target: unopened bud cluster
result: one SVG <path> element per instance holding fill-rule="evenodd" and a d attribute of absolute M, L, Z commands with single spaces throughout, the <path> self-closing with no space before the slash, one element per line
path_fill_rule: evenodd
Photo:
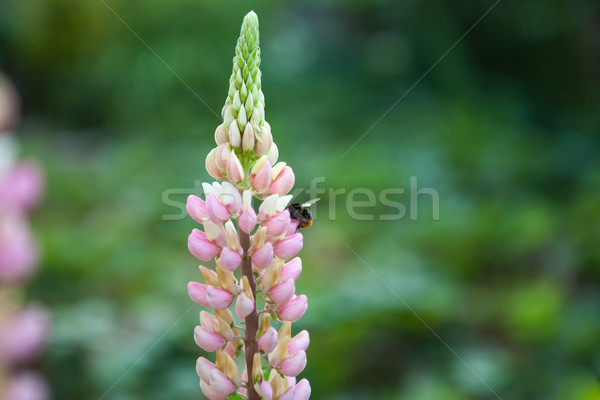
<path fill-rule="evenodd" d="M 204 282 L 189 282 L 188 291 L 192 300 L 208 309 L 200 312 L 200 324 L 194 329 L 194 338 L 197 345 L 207 352 L 216 352 L 215 362 L 200 356 L 196 366 L 202 391 L 211 400 L 225 399 L 235 394 L 249 400 L 307 400 L 310 396 L 310 385 L 306 379 L 296 380 L 307 364 L 306 351 L 309 344 L 309 334 L 306 330 L 293 334 L 292 323 L 302 317 L 307 309 L 307 296 L 296 293 L 296 282 L 302 270 L 302 260 L 296 256 L 303 246 L 303 236 L 298 231 L 298 221 L 291 218 L 287 206 L 292 196 L 288 194 L 294 183 L 294 171 L 284 163 L 276 163 L 278 152 L 273 140 L 269 124 L 264 120 L 264 97 L 261 90 L 260 56 L 257 15 L 252 12 L 245 17 L 237 45 L 229 91 L 223 112 L 224 121 L 216 130 L 215 139 L 218 146 L 208 154 L 206 165 L 208 172 L 221 182 L 203 183 L 204 199 L 191 195 L 187 202 L 188 214 L 203 227 L 193 230 L 188 239 L 188 248 L 195 257 L 206 262 L 215 260 L 215 267 L 199 266 Z M 252 203 L 254 197 L 261 202 L 256 210 Z"/>

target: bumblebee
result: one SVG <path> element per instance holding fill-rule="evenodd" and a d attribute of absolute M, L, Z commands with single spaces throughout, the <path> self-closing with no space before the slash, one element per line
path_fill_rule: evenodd
<path fill-rule="evenodd" d="M 299 221 L 298 228 L 302 228 L 311 227 L 313 219 L 311 214 L 308 208 L 320 199 L 316 198 L 304 203 L 293 203 L 287 206 L 291 218 Z"/>

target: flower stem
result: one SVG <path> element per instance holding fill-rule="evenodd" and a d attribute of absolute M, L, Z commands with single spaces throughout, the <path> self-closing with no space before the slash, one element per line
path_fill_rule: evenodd
<path fill-rule="evenodd" d="M 246 367 L 248 375 L 248 382 L 247 386 L 248 400 L 260 400 L 261 397 L 254 388 L 252 375 L 253 369 L 254 354 L 258 352 L 257 338 L 256 338 L 259 320 L 256 306 L 252 313 L 245 318 L 245 325 L 246 329 L 245 342 Z M 256 303 L 256 285 L 254 279 L 251 260 L 248 251 L 250 244 L 250 239 L 249 234 L 245 233 L 240 230 L 239 235 L 241 244 L 244 254 L 241 267 L 243 275 L 247 277 L 252 291 L 253 297 Z"/>

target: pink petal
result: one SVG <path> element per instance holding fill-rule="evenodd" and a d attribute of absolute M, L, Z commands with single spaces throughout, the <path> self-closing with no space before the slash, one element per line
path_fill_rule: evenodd
<path fill-rule="evenodd" d="M 277 370 L 282 374 L 286 376 L 291 376 L 295 377 L 303 371 L 307 364 L 307 360 L 305 351 L 299 351 L 289 356 L 284 360 L 277 366 Z"/>
<path fill-rule="evenodd" d="M 221 252 L 219 259 L 224 268 L 230 271 L 235 271 L 242 261 L 242 259 L 238 252 L 236 252 L 226 247 L 224 247 Z"/>
<path fill-rule="evenodd" d="M 207 359 L 203 357 L 199 357 L 197 360 L 196 365 L 196 371 L 199 377 L 203 380 L 207 382 L 209 381 L 212 370 L 217 368 L 216 365 Z"/>
<path fill-rule="evenodd" d="M 236 304 L 235 309 L 238 316 L 243 319 L 252 313 L 255 309 L 255 304 L 254 300 L 248 297 L 245 293 L 241 293 L 236 300 Z"/>
<path fill-rule="evenodd" d="M 263 378 L 260 384 L 260 393 L 264 400 L 272 400 L 273 393 L 272 388 L 268 381 L 265 381 Z"/>
<path fill-rule="evenodd" d="M 306 379 L 302 379 L 295 387 L 295 400 L 307 400 L 310 398 L 311 392 L 311 387 L 308 380 Z"/>
<path fill-rule="evenodd" d="M 309 335 L 307 331 L 303 330 L 294 337 L 290 341 L 288 345 L 288 352 L 291 354 L 301 350 L 306 351 L 309 345 L 310 341 Z"/>
<path fill-rule="evenodd" d="M 206 235 L 201 231 L 197 229 L 194 229 L 188 238 L 188 248 L 193 255 L 199 259 L 203 261 L 209 261 L 216 257 L 220 253 L 220 248 L 216 245 L 206 239 Z"/>
<path fill-rule="evenodd" d="M 283 235 L 287 230 L 290 224 L 290 212 L 286 209 L 276 214 L 263 224 L 267 228 L 267 232 L 270 236 L 277 237 Z"/>
<path fill-rule="evenodd" d="M 229 292 L 227 290 L 209 285 L 207 288 L 206 295 L 207 300 L 210 305 L 211 306 L 219 310 L 227 308 L 233 301 L 233 295 Z"/>
<path fill-rule="evenodd" d="M 295 322 L 303 316 L 307 309 L 307 299 L 305 295 L 301 295 L 294 298 L 282 306 L 278 309 L 278 313 L 282 320 L 291 322 Z"/>
<path fill-rule="evenodd" d="M 8 387 L 4 393 L 2 399 L 5 400 L 48 400 L 50 397 L 46 382 L 38 375 L 30 372 L 22 372 L 14 377 L 12 381 L 8 383 Z"/>
<path fill-rule="evenodd" d="M 268 297 L 276 303 L 283 304 L 290 300 L 294 296 L 295 292 L 295 287 L 294 280 L 289 279 L 279 284 L 272 288 L 268 292 Z"/>
<path fill-rule="evenodd" d="M 251 258 L 252 262 L 258 269 L 262 270 L 268 266 L 272 262 L 273 258 L 274 249 L 271 243 L 267 242 L 261 247 L 255 251 Z"/>
<path fill-rule="evenodd" d="M 238 225 L 241 230 L 246 233 L 250 234 L 255 227 L 257 223 L 257 215 L 252 207 L 247 207 L 241 214 L 238 221 Z"/>
<path fill-rule="evenodd" d="M 269 327 L 266 332 L 262 334 L 258 341 L 258 345 L 260 349 L 268 353 L 274 350 L 277 345 L 278 338 L 277 337 L 277 332 L 273 327 Z"/>
<path fill-rule="evenodd" d="M 38 167 L 32 163 L 22 162 L 13 167 L 8 173 L 0 184 L 0 204 L 19 209 L 26 210 L 31 208 L 36 205 L 41 195 L 43 188 L 43 182 L 41 173 Z"/>
<path fill-rule="evenodd" d="M 217 149 L 215 148 L 210 151 L 206 158 L 205 163 L 205 167 L 207 171 L 210 175 L 216 179 L 223 179 L 224 177 L 223 173 L 216 161 L 216 157 Z"/>
<path fill-rule="evenodd" d="M 201 326 L 197 326 L 194 330 L 194 339 L 197 345 L 204 350 L 208 352 L 213 352 L 221 348 L 225 345 L 226 341 L 221 335 L 216 332 L 207 329 Z"/>
<path fill-rule="evenodd" d="M 219 200 L 214 194 L 210 194 L 207 196 L 206 207 L 207 215 L 211 221 L 217 224 L 221 224 L 228 220 L 230 216 L 229 212 L 225 206 Z"/>
<path fill-rule="evenodd" d="M 279 400 L 295 400 L 295 390 L 293 387 L 289 387 L 278 399 Z"/>
<path fill-rule="evenodd" d="M 292 168 L 288 166 L 286 166 L 277 177 L 271 184 L 268 191 L 272 194 L 277 194 L 281 196 L 285 195 L 291 190 L 293 186 L 295 181 L 295 177 Z"/>
<path fill-rule="evenodd" d="M 253 178 L 252 183 L 252 187 L 258 191 L 263 192 L 268 189 L 272 182 L 272 167 L 270 162 L 267 159 L 262 166 Z"/>
<path fill-rule="evenodd" d="M 209 384 L 216 394 L 220 396 L 227 396 L 234 392 L 237 387 L 228 379 L 224 373 L 217 369 L 213 369 L 210 374 Z"/>
<path fill-rule="evenodd" d="M 244 178 L 244 171 L 239 159 L 236 154 L 232 151 L 229 157 L 227 164 L 227 176 L 229 180 L 235 183 L 241 182 Z"/>
<path fill-rule="evenodd" d="M 274 253 L 280 258 L 284 260 L 290 259 L 296 255 L 303 247 L 303 237 L 301 233 L 296 233 L 292 235 L 285 238 L 279 242 L 274 246 Z"/>
<path fill-rule="evenodd" d="M 207 285 L 192 281 L 188 283 L 188 293 L 191 299 L 195 302 L 201 305 L 207 307 L 211 307 L 207 300 L 206 295 Z"/>
<path fill-rule="evenodd" d="M 286 263 L 282 269 L 280 281 L 284 281 L 290 279 L 297 280 L 301 273 L 302 269 L 302 262 L 299 257 L 295 257 L 287 263 Z"/>
<path fill-rule="evenodd" d="M 31 306 L 21 311 L 8 321 L 8 323 L 0 332 L 0 354 L 2 357 L 15 362 L 24 362 L 30 360 L 39 353 L 46 343 L 49 327 L 49 318 L 46 312 L 35 306 Z"/>
<path fill-rule="evenodd" d="M 238 188 L 230 183 L 225 181 L 221 186 L 221 194 L 219 199 L 222 203 L 227 209 L 231 215 L 239 214 L 242 204 L 242 198 Z"/>
<path fill-rule="evenodd" d="M 14 285 L 19 283 L 28 278 L 32 273 L 38 258 L 38 250 L 32 238 L 30 229 L 22 215 L 4 215 L 0 221 L 0 284 L 7 285 Z"/>
<path fill-rule="evenodd" d="M 222 400 L 226 398 L 227 396 L 218 395 L 214 390 L 209 384 L 207 381 L 201 380 L 200 385 L 200 387 L 204 395 L 210 400 Z"/>
<path fill-rule="evenodd" d="M 189 195 L 187 199 L 186 208 L 190 216 L 197 222 L 202 224 L 204 218 L 209 218 L 206 209 L 206 205 L 205 201 L 194 195 Z"/>

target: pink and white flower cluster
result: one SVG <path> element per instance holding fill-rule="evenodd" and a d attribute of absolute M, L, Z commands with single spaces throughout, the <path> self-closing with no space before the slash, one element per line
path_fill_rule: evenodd
<path fill-rule="evenodd" d="M 306 350 L 310 341 L 307 330 L 291 337 L 291 323 L 301 318 L 307 310 L 307 298 L 304 294 L 296 295 L 295 284 L 302 270 L 302 260 L 296 256 L 303 246 L 303 235 L 297 231 L 297 221 L 290 218 L 289 211 L 285 208 L 292 196 L 269 195 L 261 202 L 257 213 L 250 203 L 251 196 L 261 194 L 253 189 L 241 190 L 227 181 L 220 183 L 204 184 L 205 200 L 190 194 L 187 204 L 188 214 L 205 229 L 194 229 L 188 239 L 188 246 L 191 253 L 203 262 L 215 259 L 215 270 L 199 266 L 205 283 L 193 282 L 188 283 L 189 296 L 198 304 L 216 309 L 214 315 L 202 310 L 200 314 L 200 325 L 193 331 L 196 344 L 207 352 L 217 351 L 223 362 L 214 364 L 202 357 L 198 361 L 202 390 L 211 399 L 222 399 L 238 390 L 242 395 L 246 392 L 238 376 L 246 376 L 247 370 L 241 375 L 233 359 L 245 349 L 231 307 L 241 322 L 257 310 L 257 297 L 264 308 L 260 313 L 260 327 L 255 338 L 259 350 L 256 365 L 264 364 L 278 373 L 271 372 L 269 381 L 265 380 L 262 371 L 255 371 L 253 377 L 257 391 L 266 399 L 306 399 L 311 391 L 307 380 L 291 385 L 292 380 L 281 377 L 295 378 L 306 366 Z M 256 284 L 256 297 L 252 290 L 247 276 L 236 277 L 244 258 L 250 261 Z M 240 232 L 249 236 L 249 247 L 245 252 L 240 242 Z M 270 323 L 272 319 L 284 322 L 278 332 Z M 298 391 L 295 397 L 282 391 L 284 387 L 286 392 Z"/>
<path fill-rule="evenodd" d="M 6 131 L 16 118 L 13 114 L 15 108 L 11 101 L 15 101 L 14 95 L 0 75 L 0 314 L 0 400 L 43 400 L 48 398 L 46 386 L 43 380 L 38 374 L 28 371 L 27 364 L 34 360 L 44 346 L 49 326 L 49 318 L 45 311 L 36 305 L 21 306 L 20 286 L 31 276 L 35 269 L 38 253 L 28 222 L 28 213 L 38 202 L 42 189 L 42 177 L 36 166 L 30 163 L 16 161 L 16 145 L 11 135 Z"/>
<path fill-rule="evenodd" d="M 296 293 L 296 282 L 302 270 L 302 262 L 297 255 L 303 246 L 303 236 L 298 231 L 298 221 L 291 218 L 287 208 L 292 196 L 288 195 L 294 184 L 294 170 L 284 162 L 277 162 L 278 149 L 274 142 L 270 126 L 264 119 L 264 96 L 261 89 L 260 54 L 257 15 L 251 11 L 244 19 L 236 50 L 228 96 L 222 111 L 223 123 L 217 127 L 215 134 L 216 147 L 206 157 L 206 169 L 218 182 L 203 184 L 204 197 L 188 196 L 187 212 L 200 225 L 189 234 L 188 247 L 191 253 L 203 262 L 214 260 L 215 267 L 199 266 L 204 282 L 188 282 L 188 292 L 193 301 L 209 309 L 200 312 L 200 324 L 194 330 L 195 343 L 206 352 L 216 352 L 215 363 L 201 356 L 196 365 L 202 391 L 211 400 L 222 400 L 234 394 L 248 400 L 307 400 L 310 396 L 310 384 L 306 379 L 296 380 L 307 364 L 306 352 L 309 344 L 309 335 L 306 330 L 292 335 L 292 322 L 299 320 L 307 310 L 307 296 Z M 234 359 L 245 357 L 244 367 L 240 369 Z M 256 209 L 253 200 L 260 203 Z"/>

